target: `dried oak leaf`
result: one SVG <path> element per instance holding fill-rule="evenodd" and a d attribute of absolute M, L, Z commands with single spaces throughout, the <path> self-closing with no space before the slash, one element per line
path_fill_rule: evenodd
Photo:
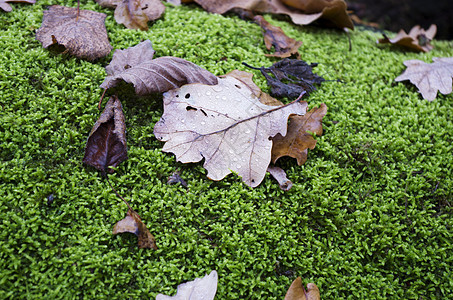
<path fill-rule="evenodd" d="M 159 294 L 156 296 L 156 300 L 213 300 L 216 294 L 217 289 L 218 277 L 218 273 L 214 270 L 208 275 L 206 275 L 202 278 L 196 278 L 195 280 L 191 281 L 178 285 L 177 290 L 177 294 L 174 296 L 170 296 Z"/>
<path fill-rule="evenodd" d="M 152 60 L 154 52 L 150 41 L 147 40 L 135 46 L 124 50 L 115 50 L 111 63 L 106 68 L 107 76 L 100 87 L 104 89 L 108 89 L 116 86 L 122 81 L 133 84 L 135 91 L 138 95 L 145 95 L 158 92 L 162 93 L 189 83 L 202 83 L 210 85 L 217 84 L 217 77 L 208 71 L 189 61 L 175 57 L 162 57 Z"/>
<path fill-rule="evenodd" d="M 36 0 L 0 0 L 0 9 L 1 9 L 6 12 L 10 12 L 12 11 L 12 7 L 8 4 L 8 2 L 23 3 L 35 4 L 36 2 Z"/>
<path fill-rule="evenodd" d="M 65 47 L 68 53 L 82 59 L 86 59 L 92 61 L 105 56 L 109 54 L 112 48 L 109 42 L 107 33 L 104 22 L 106 17 L 105 14 L 87 10 L 80 10 L 79 16 L 77 8 L 73 8 L 54 5 L 49 7 L 44 13 L 42 24 L 36 33 L 36 37 L 42 44 L 45 49 L 52 45 L 57 44 Z"/>
<path fill-rule="evenodd" d="M 395 81 L 401 81 L 408 80 L 418 88 L 424 99 L 432 101 L 437 97 L 437 91 L 443 94 L 448 94 L 452 92 L 453 62 L 453 57 L 438 58 L 434 57 L 433 59 L 433 63 L 429 64 L 419 60 L 408 60 L 403 63 L 407 68 L 402 74 L 395 79 Z"/>
<path fill-rule="evenodd" d="M 117 23 L 125 25 L 127 28 L 132 29 L 148 30 L 148 22 L 159 19 L 165 11 L 165 7 L 160 0 L 94 0 L 103 7 L 115 8 L 114 16 Z"/>
<path fill-rule="evenodd" d="M 113 96 L 108 101 L 104 110 L 94 126 L 88 138 L 85 148 L 85 155 L 83 159 L 83 163 L 90 165 L 103 172 L 113 173 L 115 171 L 111 167 L 115 167 L 128 158 L 127 156 L 126 137 L 125 138 L 126 132 L 125 121 L 121 103 L 117 97 Z"/>
<path fill-rule="evenodd" d="M 258 15 L 252 19 L 259 24 L 264 31 L 264 39 L 266 47 L 269 51 L 274 45 L 275 50 L 275 54 L 266 54 L 266 56 L 271 57 L 278 57 L 282 58 L 289 57 L 295 55 L 299 60 L 300 56 L 298 50 L 302 43 L 301 41 L 298 41 L 288 37 L 283 31 L 280 27 L 275 26 L 266 21 L 262 16 Z"/>
<path fill-rule="evenodd" d="M 295 101 L 283 106 L 269 106 L 262 104 L 252 91 L 240 81 L 232 77 L 219 78 L 217 85 L 190 84 L 170 91 L 164 94 L 164 114 L 154 128 L 154 133 L 159 140 L 166 142 L 163 148 L 163 152 L 173 152 L 178 160 L 184 163 L 195 162 L 205 159 L 203 167 L 208 171 L 208 177 L 213 180 L 220 180 L 232 172 L 236 172 L 248 186 L 255 187 L 260 184 L 264 177 L 271 158 L 272 141 L 269 139 L 279 133 L 286 136 L 287 126 L 287 119 L 290 114 L 305 114 L 307 106 L 306 102 Z"/>
<path fill-rule="evenodd" d="M 418 51 L 423 52 L 427 52 L 431 51 L 434 47 L 430 43 L 433 39 L 437 31 L 437 27 L 434 23 L 426 31 L 417 25 L 412 28 L 408 35 L 404 30 L 400 30 L 398 34 L 394 38 L 390 39 L 385 35 L 383 39 L 379 39 L 377 42 L 382 44 L 389 43 L 412 49 Z"/>
<path fill-rule="evenodd" d="M 314 84 L 321 84 L 325 79 L 312 72 L 313 67 L 317 66 L 317 64 L 313 63 L 309 65 L 305 62 L 301 60 L 291 59 L 286 58 L 267 68 L 262 67 L 258 68 L 252 67 L 244 63 L 248 67 L 260 70 L 265 77 L 268 84 L 271 88 L 270 94 L 275 97 L 287 97 L 293 99 L 297 97 L 304 91 L 308 93 L 315 89 Z M 274 77 L 270 76 L 268 73 L 272 74 Z"/>
<path fill-rule="evenodd" d="M 305 290 L 304 286 L 303 286 L 301 277 L 297 277 L 293 282 L 289 288 L 285 296 L 284 300 L 320 300 L 320 293 L 318 287 L 313 283 L 308 283 L 307 286 L 307 290 Z"/>
<path fill-rule="evenodd" d="M 140 216 L 133 210 L 129 209 L 125 218 L 117 222 L 114 226 L 112 233 L 115 234 L 127 232 L 132 233 L 138 236 L 138 248 L 149 248 L 157 251 L 156 241 L 153 235 L 149 231 L 146 226 L 141 220 Z"/>
<path fill-rule="evenodd" d="M 233 0 L 229 1 L 217 0 L 195 0 L 195 2 L 203 7 L 207 11 L 214 13 L 223 14 L 233 9 L 243 9 L 261 13 L 284 14 L 289 16 L 294 23 L 300 25 L 306 25 L 311 23 L 318 19 L 322 19 L 327 21 L 329 25 L 342 29 L 347 28 L 354 29 L 353 24 L 347 13 L 347 6 L 344 0 L 340 0 L 322 1 L 324 4 L 320 10 L 315 12 L 309 11 L 306 12 L 289 7 L 284 4 L 279 0 Z M 320 0 L 312 0 L 304 2 L 317 2 Z"/>
<path fill-rule="evenodd" d="M 271 175 L 275 179 L 276 179 L 279 184 L 279 186 L 283 191 L 287 191 L 291 189 L 293 184 L 288 178 L 287 179 L 286 173 L 282 168 L 274 166 L 269 166 L 267 170 Z"/>
<path fill-rule="evenodd" d="M 321 136 L 323 132 L 322 125 L 322 119 L 327 112 L 327 107 L 325 104 L 321 104 L 318 108 L 313 108 L 303 116 L 295 115 L 291 115 L 289 118 L 288 132 L 285 136 L 278 134 L 273 138 L 272 157 L 272 162 L 275 163 L 280 157 L 289 156 L 297 159 L 298 166 L 303 164 L 307 161 L 308 148 L 313 150 L 316 145 L 316 141 L 310 132 L 314 133 L 319 136 Z"/>

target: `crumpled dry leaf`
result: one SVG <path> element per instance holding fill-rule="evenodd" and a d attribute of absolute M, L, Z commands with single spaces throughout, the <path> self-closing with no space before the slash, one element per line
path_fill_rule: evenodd
<path fill-rule="evenodd" d="M 127 28 L 132 29 L 148 30 L 148 22 L 159 19 L 165 11 L 165 7 L 160 0 L 94 0 L 99 4 L 104 7 L 112 8 L 116 7 L 114 15 L 117 23 L 125 25 Z"/>
<path fill-rule="evenodd" d="M 36 2 L 36 0 L 0 0 L 0 9 L 1 9 L 6 12 L 10 12 L 12 11 L 12 7 L 6 2 L 24 3 L 35 4 Z"/>
<path fill-rule="evenodd" d="M 274 45 L 275 50 L 275 54 L 266 54 L 266 56 L 271 57 L 278 57 L 282 58 L 289 57 L 295 55 L 299 60 L 300 56 L 298 50 L 302 43 L 301 41 L 298 41 L 288 37 L 283 31 L 280 27 L 274 26 L 265 20 L 262 16 L 258 15 L 252 19 L 259 24 L 264 31 L 264 39 L 266 47 L 269 51 Z"/>
<path fill-rule="evenodd" d="M 115 234 L 127 232 L 132 233 L 138 236 L 138 248 L 149 248 L 155 250 L 157 250 L 156 242 L 154 237 L 149 231 L 146 226 L 141 220 L 140 216 L 133 210 L 129 209 L 125 218 L 117 222 L 114 226 L 112 233 Z"/>
<path fill-rule="evenodd" d="M 135 91 L 138 95 L 145 95 L 158 92 L 162 93 L 189 83 L 202 83 L 210 85 L 217 84 L 217 77 L 208 71 L 186 60 L 175 57 L 162 57 L 152 60 L 154 52 L 150 41 L 147 40 L 135 46 L 124 50 L 115 50 L 111 63 L 106 67 L 107 77 L 99 87 L 106 89 L 114 87 L 122 81 L 133 84 Z"/>
<path fill-rule="evenodd" d="M 379 39 L 377 42 L 382 44 L 387 43 L 395 44 L 404 47 L 414 50 L 422 52 L 427 52 L 431 51 L 434 47 L 430 43 L 433 39 L 437 31 L 437 27 L 434 23 L 426 31 L 417 25 L 412 28 L 408 34 L 402 29 L 394 38 L 390 39 L 385 35 L 383 39 Z"/>
<path fill-rule="evenodd" d="M 438 58 L 434 57 L 433 59 L 433 63 L 429 64 L 419 60 L 410 60 L 404 61 L 404 65 L 408 67 L 402 74 L 395 79 L 395 81 L 401 81 L 408 80 L 418 88 L 424 99 L 432 101 L 437 97 L 437 91 L 443 94 L 448 94 L 452 92 L 453 62 L 453 57 Z"/>
<path fill-rule="evenodd" d="M 282 168 L 274 166 L 269 166 L 267 170 L 271 175 L 275 179 L 276 179 L 279 184 L 279 186 L 283 191 L 287 191 L 291 189 L 293 184 L 288 178 L 287 179 L 286 173 Z"/>
<path fill-rule="evenodd" d="M 55 5 L 49 7 L 44 13 L 42 24 L 36 33 L 36 37 L 42 44 L 45 49 L 52 45 L 57 44 L 64 46 L 68 53 L 82 59 L 92 61 L 105 56 L 109 54 L 112 48 L 109 42 L 107 33 L 104 22 L 106 17 L 105 14 L 87 10 L 80 10 L 79 16 L 77 13 L 77 8 L 73 8 Z"/>
<path fill-rule="evenodd" d="M 177 294 L 174 296 L 168 296 L 161 294 L 156 295 L 156 300 L 213 300 L 215 296 L 217 290 L 218 274 L 214 269 L 209 275 L 206 275 L 202 278 L 196 278 L 195 280 L 191 281 L 178 285 L 177 290 Z"/>
<path fill-rule="evenodd" d="M 235 8 L 250 10 L 254 12 L 263 13 L 284 14 L 289 16 L 294 23 L 300 25 L 307 25 L 321 18 L 329 22 L 329 25 L 342 29 L 347 28 L 354 29 L 353 24 L 347 13 L 347 4 L 342 0 L 322 1 L 326 5 L 319 11 L 315 13 L 311 12 L 305 12 L 288 7 L 278 0 L 232 0 L 228 1 L 218 0 L 195 0 L 195 2 L 203 7 L 207 11 L 214 13 L 223 14 Z M 316 1 L 320 0 L 311 0 Z"/>
<path fill-rule="evenodd" d="M 318 287 L 313 283 L 308 283 L 307 286 L 307 291 L 302 284 L 302 280 L 301 277 L 297 277 L 293 282 L 287 292 L 285 296 L 284 300 L 320 300 L 320 293 Z"/>
<path fill-rule="evenodd" d="M 313 67 L 317 66 L 317 64 L 313 63 L 309 65 L 304 61 L 295 59 L 290 59 L 286 58 L 278 62 L 274 63 L 271 67 L 267 68 L 262 67 L 258 68 L 250 66 L 244 63 L 247 67 L 260 70 L 265 77 L 269 86 L 271 87 L 271 95 L 275 97 L 287 97 L 293 99 L 297 97 L 304 91 L 308 93 L 315 89 L 314 84 L 321 84 L 325 79 L 312 72 Z M 275 77 L 273 77 L 266 73 L 270 73 Z"/>
<path fill-rule="evenodd" d="M 220 180 L 232 172 L 236 172 L 248 186 L 255 187 L 260 184 L 264 177 L 271 158 L 272 141 L 269 139 L 279 133 L 286 136 L 288 115 L 293 114 L 304 114 L 307 106 L 306 102 L 296 101 L 280 107 L 263 105 L 250 89 L 240 81 L 231 77 L 218 79 L 219 84 L 211 86 L 200 84 L 185 85 L 178 89 L 172 90 L 164 94 L 164 113 L 161 119 L 154 127 L 154 133 L 159 140 L 166 142 L 163 148 L 163 152 L 173 152 L 178 160 L 184 163 L 197 162 L 205 158 L 204 167 L 208 172 L 208 177 L 213 180 Z"/>
<path fill-rule="evenodd" d="M 314 133 L 319 136 L 321 136 L 323 132 L 322 125 L 322 119 L 327 112 L 327 106 L 323 103 L 317 108 L 313 108 L 303 116 L 297 115 L 291 115 L 289 118 L 288 132 L 285 136 L 278 134 L 273 138 L 272 157 L 272 163 L 275 163 L 280 157 L 289 156 L 297 159 L 298 166 L 306 163 L 308 152 L 308 148 L 313 150 L 316 146 L 316 142 L 311 133 L 306 132 L 308 131 Z"/>
<path fill-rule="evenodd" d="M 126 130 L 124 116 L 121 103 L 117 97 L 113 96 L 108 101 L 104 110 L 94 126 L 88 138 L 85 148 L 85 155 L 83 159 L 83 163 L 90 165 L 103 172 L 113 173 L 115 171 L 111 167 L 115 167 L 128 158 L 127 156 L 126 137 Z"/>

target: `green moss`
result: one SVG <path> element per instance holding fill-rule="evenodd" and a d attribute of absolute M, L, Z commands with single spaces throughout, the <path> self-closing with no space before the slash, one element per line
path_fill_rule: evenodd
<path fill-rule="evenodd" d="M 95 63 L 86 62 L 65 55 L 57 56 L 44 49 L 34 37 L 46 5 L 59 3 L 75 7 L 75 2 L 38 1 L 35 5 L 13 4 L 14 12 L 0 14 L 0 157 L 2 164 L 0 171 L 0 299 L 20 299 L 95 298 L 103 299 L 152 298 L 158 293 L 173 294 L 179 283 L 202 276 L 215 268 L 219 274 L 218 299 L 281 299 L 295 276 L 317 283 L 324 299 L 447 298 L 453 293 L 452 199 L 453 181 L 453 150 L 452 95 L 440 95 L 431 103 L 421 98 L 414 86 L 393 81 L 404 69 L 403 60 L 416 59 L 431 62 L 432 57 L 453 56 L 452 41 L 434 41 L 435 48 L 432 52 L 419 54 L 376 44 L 380 34 L 358 29 L 351 33 L 352 51 L 348 51 L 347 37 L 339 31 L 310 27 L 299 27 L 266 15 L 272 24 L 282 27 L 287 34 L 304 42 L 301 48 L 302 60 L 319 63 L 316 72 L 328 80 L 307 98 L 311 107 L 325 102 L 330 110 L 324 120 L 324 133 L 305 165 L 298 167 L 294 159 L 284 158 L 280 162 L 295 185 L 289 192 L 282 192 L 269 175 L 257 189 L 247 188 L 235 174 L 218 183 L 208 180 L 201 164 L 181 165 L 170 155 L 161 152 L 161 145 L 152 134 L 153 126 L 163 113 L 159 97 L 137 98 L 132 96 L 123 102 L 128 130 L 129 160 L 120 165 L 111 179 L 121 195 L 127 198 L 156 237 L 159 249 L 155 251 L 137 249 L 135 235 L 111 235 L 113 224 L 124 217 L 126 209 L 95 170 L 82 165 L 85 141 L 99 113 L 96 106 L 101 92 L 99 88 L 112 55 Z M 106 26 L 114 49 L 128 48 L 145 39 L 151 40 L 158 56 L 172 55 L 187 59 L 218 75 L 237 69 L 245 69 L 241 62 L 256 66 L 269 66 L 277 60 L 266 57 L 260 27 L 233 17 L 208 14 L 195 6 L 167 7 L 166 15 L 146 32 L 125 29 L 114 21 L 113 10 L 101 8 L 92 0 L 81 7 L 107 13 Z M 178 168 L 190 188 L 166 185 L 167 177 Z M 260 73 L 253 70 L 257 84 L 268 90 Z"/>

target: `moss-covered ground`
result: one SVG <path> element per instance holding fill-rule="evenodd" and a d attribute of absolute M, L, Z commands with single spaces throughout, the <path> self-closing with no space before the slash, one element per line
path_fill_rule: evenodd
<path fill-rule="evenodd" d="M 325 102 L 330 110 L 323 121 L 324 133 L 302 167 L 290 158 L 280 160 L 295 186 L 288 192 L 283 192 L 269 175 L 256 189 L 247 188 L 235 174 L 218 183 L 207 179 L 201 164 L 181 165 L 172 155 L 161 152 L 162 144 L 153 137 L 153 126 L 162 114 L 162 103 L 154 98 L 123 100 L 128 131 L 129 160 L 119 166 L 111 181 L 141 216 L 157 239 L 158 251 L 138 249 L 133 234 L 112 236 L 113 224 L 125 216 L 126 209 L 97 171 L 82 164 L 86 139 L 98 115 L 97 102 L 102 91 L 98 87 L 106 75 L 104 69 L 112 55 L 95 63 L 50 53 L 34 37 L 47 4 L 76 6 L 76 2 L 40 0 L 36 5 L 13 4 L 13 13 L 0 13 L 0 299 L 57 299 L 61 298 L 148 299 L 159 293 L 174 294 L 179 283 L 202 276 L 214 269 L 219 273 L 217 299 L 282 299 L 296 275 L 319 286 L 323 299 L 448 299 L 453 293 L 452 197 L 453 183 L 453 95 L 439 95 L 433 103 L 423 100 L 414 86 L 393 81 L 404 69 L 403 60 L 416 58 L 430 63 L 432 57 L 453 56 L 453 41 L 434 41 L 435 50 L 419 54 L 375 43 L 380 34 L 358 28 L 351 33 L 352 51 L 348 51 L 348 37 L 339 31 L 308 26 L 299 27 L 270 16 L 265 17 L 274 25 L 281 26 L 288 35 L 304 42 L 300 50 L 304 61 L 320 63 L 315 71 L 328 80 L 306 99 L 311 107 Z M 195 6 L 167 7 L 166 15 L 146 32 L 129 30 L 115 22 L 112 11 L 89 1 L 81 7 L 107 13 L 106 26 L 114 49 L 128 48 L 145 39 L 151 39 L 157 56 L 173 55 L 187 59 L 218 75 L 237 69 L 245 69 L 241 62 L 256 66 L 270 66 L 276 59 L 267 58 L 260 27 L 233 17 L 208 14 Z M 166 185 L 167 177 L 178 168 L 190 188 Z M 256 82 L 265 90 L 269 90 L 259 72 L 254 71 Z"/>

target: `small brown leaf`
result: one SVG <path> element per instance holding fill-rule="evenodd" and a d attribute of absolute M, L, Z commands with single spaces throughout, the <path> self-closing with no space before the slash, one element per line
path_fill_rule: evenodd
<path fill-rule="evenodd" d="M 316 142 L 311 134 L 306 131 L 312 132 L 319 136 L 322 135 L 322 119 L 327 112 L 327 107 L 325 104 L 321 104 L 319 108 L 314 108 L 304 115 L 303 116 L 295 115 L 290 115 L 289 120 L 288 131 L 285 137 L 279 134 L 272 139 L 273 143 L 272 152 L 272 162 L 275 163 L 281 156 L 289 156 L 297 159 L 298 165 L 304 164 L 307 160 L 308 148 L 314 149 Z"/>
<path fill-rule="evenodd" d="M 127 159 L 127 152 L 125 132 L 125 122 L 121 104 L 119 100 L 115 95 L 109 99 L 104 110 L 94 126 L 88 138 L 85 148 L 85 155 L 83 159 L 83 163 L 90 165 L 103 172 L 113 173 L 115 171 L 108 167 L 115 167 L 123 161 Z"/>
<path fill-rule="evenodd" d="M 175 57 L 161 57 L 156 59 L 152 59 L 154 52 L 152 49 L 151 42 L 147 40 L 133 47 L 123 50 L 116 50 L 111 63 L 106 67 L 107 75 L 108 75 L 100 87 L 106 89 L 114 87 L 122 81 L 133 84 L 138 95 L 146 95 L 152 93 L 162 93 L 189 83 L 201 83 L 210 85 L 217 84 L 217 77 L 208 71 L 186 60 Z"/>
<path fill-rule="evenodd" d="M 77 8 L 73 8 L 54 5 L 49 7 L 44 13 L 42 24 L 36 33 L 36 37 L 42 44 L 45 49 L 52 45 L 57 44 L 64 46 L 66 50 L 70 54 L 82 59 L 86 59 L 92 61 L 105 56 L 109 54 L 112 48 L 108 40 L 108 37 L 104 22 L 106 15 L 102 13 L 86 10 L 80 10 L 80 16 L 77 12 Z"/>
<path fill-rule="evenodd" d="M 284 300 L 320 300 L 320 293 L 318 287 L 313 283 L 308 283 L 307 286 L 307 291 L 302 284 L 302 280 L 301 277 L 297 277 L 293 282 L 287 292 L 285 296 Z"/>
<path fill-rule="evenodd" d="M 6 2 L 24 3 L 35 4 L 36 2 L 36 0 L 0 0 L 0 9 L 1 9 L 6 12 L 10 12 L 12 11 L 12 7 Z"/>
<path fill-rule="evenodd" d="M 453 57 L 438 58 L 434 57 L 433 59 L 433 63 L 429 64 L 419 60 L 408 60 L 403 63 L 407 68 L 403 73 L 394 80 L 399 81 L 408 80 L 418 88 L 424 99 L 431 101 L 435 99 L 438 91 L 443 94 L 448 94 L 452 92 L 453 62 Z"/>
<path fill-rule="evenodd" d="M 116 7 L 114 15 L 117 23 L 125 25 L 128 29 L 135 29 L 148 30 L 148 22 L 159 19 L 165 10 L 165 7 L 160 0 L 96 0 L 96 2 L 102 6 L 111 8 Z"/>
<path fill-rule="evenodd" d="M 433 39 L 437 31 L 437 26 L 433 23 L 427 31 L 426 31 L 417 25 L 412 28 L 408 34 L 402 29 L 394 38 L 390 39 L 384 35 L 384 39 L 379 39 L 377 42 L 382 44 L 389 43 L 397 45 L 411 49 L 417 51 L 423 52 L 427 52 L 431 51 L 434 47 L 430 43 Z"/>
<path fill-rule="evenodd" d="M 141 220 L 140 216 L 133 210 L 129 209 L 125 218 L 116 223 L 113 229 L 112 233 L 115 234 L 121 233 L 128 232 L 132 233 L 138 236 L 138 248 L 150 248 L 154 250 L 157 250 L 156 242 L 154 237 L 149 231 L 146 226 Z"/>
<path fill-rule="evenodd" d="M 275 54 L 266 54 L 266 56 L 271 57 L 278 57 L 282 58 L 289 57 L 295 55 L 299 60 L 300 56 L 298 50 L 302 43 L 301 41 L 298 41 L 288 37 L 283 31 L 280 27 L 275 26 L 266 21 L 262 16 L 259 15 L 254 17 L 254 21 L 258 23 L 264 31 L 264 39 L 266 47 L 269 51 L 274 45 L 275 50 Z"/>
<path fill-rule="evenodd" d="M 279 167 L 273 166 L 269 166 L 267 170 L 271 175 L 275 179 L 276 179 L 279 184 L 280 188 L 285 191 L 287 191 L 291 189 L 293 184 L 287 177 L 285 171 Z"/>

